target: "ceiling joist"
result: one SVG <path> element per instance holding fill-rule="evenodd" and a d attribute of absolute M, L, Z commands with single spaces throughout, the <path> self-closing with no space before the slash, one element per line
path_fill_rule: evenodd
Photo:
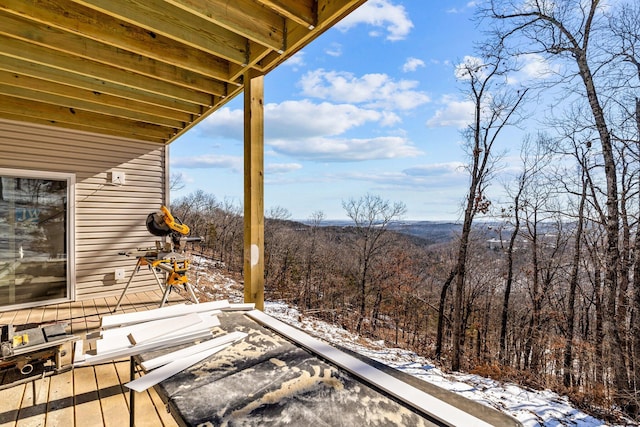
<path fill-rule="evenodd" d="M 163 143 L 171 142 L 241 92 L 243 79 L 246 74 L 259 75 L 268 73 L 364 2 L 365 0 L 178 0 L 0 0 L 0 117 Z"/>

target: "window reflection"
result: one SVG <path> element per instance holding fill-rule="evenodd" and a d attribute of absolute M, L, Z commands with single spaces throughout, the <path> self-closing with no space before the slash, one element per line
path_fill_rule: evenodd
<path fill-rule="evenodd" d="M 57 180 L 2 176 L 0 180 L 0 306 L 31 303 L 59 299 L 67 297 L 67 204 L 68 184 L 66 180 Z"/>

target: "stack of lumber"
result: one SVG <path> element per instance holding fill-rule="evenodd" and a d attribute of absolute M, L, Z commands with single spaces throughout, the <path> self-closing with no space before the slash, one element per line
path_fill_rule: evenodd
<path fill-rule="evenodd" d="M 246 337 L 245 333 L 235 332 L 213 337 L 212 329 L 220 325 L 217 315 L 223 310 L 253 310 L 253 304 L 230 304 L 226 300 L 196 304 L 182 304 L 160 308 L 143 312 L 136 312 L 106 316 L 101 319 L 101 330 L 95 344 L 95 354 L 82 354 L 82 341 L 77 342 L 74 360 L 74 366 L 92 365 L 126 357 L 130 357 L 157 350 L 190 344 L 189 346 L 143 362 L 142 366 L 145 371 L 153 371 L 125 385 L 131 389 L 142 391 L 222 350 L 233 343 Z"/>

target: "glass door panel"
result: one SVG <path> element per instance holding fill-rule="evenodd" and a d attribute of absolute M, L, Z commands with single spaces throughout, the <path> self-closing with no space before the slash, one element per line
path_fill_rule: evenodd
<path fill-rule="evenodd" d="M 69 298 L 68 270 L 68 207 L 69 181 L 64 179 L 46 179 L 0 175 L 0 307 L 19 305 L 35 305 L 40 302 Z"/>

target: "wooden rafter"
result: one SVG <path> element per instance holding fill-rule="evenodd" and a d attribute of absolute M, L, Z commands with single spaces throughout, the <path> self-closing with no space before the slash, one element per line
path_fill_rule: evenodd
<path fill-rule="evenodd" d="M 265 75 L 365 1 L 361 0 L 158 0 L 0 0 L 0 117 L 135 138 L 162 143 L 171 142 L 242 91 L 244 74 Z"/>

